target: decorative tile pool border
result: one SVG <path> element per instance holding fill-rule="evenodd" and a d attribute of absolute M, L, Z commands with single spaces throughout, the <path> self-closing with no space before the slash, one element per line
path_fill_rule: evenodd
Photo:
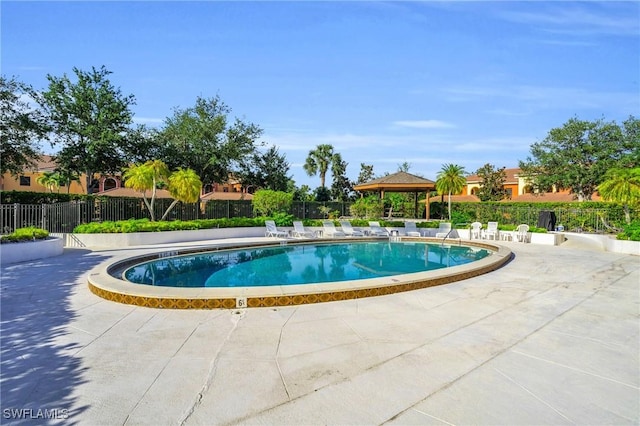
<path fill-rule="evenodd" d="M 490 249 L 496 252 L 481 261 L 446 269 L 453 270 L 450 274 L 443 275 L 441 270 L 419 273 L 425 277 L 402 282 L 361 288 L 350 288 L 348 280 L 343 288 L 338 287 L 334 290 L 295 293 L 278 295 L 246 295 L 238 288 L 239 293 L 233 297 L 222 297 L 215 294 L 216 290 L 211 288 L 201 289 L 197 294 L 186 290 L 184 296 L 174 294 L 181 289 L 171 288 L 172 295 L 153 294 L 151 290 L 159 287 L 137 285 L 121 281 L 115 285 L 110 285 L 115 278 L 101 282 L 101 279 L 111 265 L 102 273 L 89 274 L 88 286 L 91 292 L 104 299 L 120 303 L 152 308 L 167 309 L 227 309 L 286 306 L 321 303 L 366 298 L 416 290 L 450 283 L 467 279 L 493 271 L 501 267 L 511 259 L 512 253 L 507 247 L 482 243 L 473 243 L 465 241 L 465 245 L 472 245 Z M 395 281 L 401 281 L 403 275 L 391 277 Z M 145 286 L 149 289 L 145 294 Z M 254 246 L 250 244 L 241 247 Z M 339 286 L 340 283 L 331 283 Z"/>

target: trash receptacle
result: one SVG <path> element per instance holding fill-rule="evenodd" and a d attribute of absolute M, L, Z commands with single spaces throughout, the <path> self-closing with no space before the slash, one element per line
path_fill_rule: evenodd
<path fill-rule="evenodd" d="M 551 211 L 540 211 L 538 220 L 537 227 L 546 229 L 549 231 L 555 231 L 556 217 L 555 212 Z"/>

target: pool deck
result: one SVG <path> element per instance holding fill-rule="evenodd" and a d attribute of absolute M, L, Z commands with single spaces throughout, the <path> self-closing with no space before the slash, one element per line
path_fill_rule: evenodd
<path fill-rule="evenodd" d="M 576 243 L 551 246 L 505 242 L 516 257 L 496 272 L 450 284 L 378 297 L 289 307 L 207 310 L 154 309 L 106 301 L 89 292 L 86 272 L 110 259 L 144 252 L 135 246 L 119 250 L 66 249 L 62 256 L 1 267 L 1 337 L 0 392 L 3 424 L 154 425 L 270 424 L 274 425 L 333 424 L 473 424 L 520 425 L 543 424 L 640 424 L 640 257 L 601 251 Z M 45 415 L 59 417 L 42 421 Z"/>

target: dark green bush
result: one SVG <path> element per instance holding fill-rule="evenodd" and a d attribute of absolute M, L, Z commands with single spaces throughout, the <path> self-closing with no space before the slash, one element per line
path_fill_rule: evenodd
<path fill-rule="evenodd" d="M 38 228 L 34 227 L 28 227 L 24 228 L 20 228 L 16 229 L 13 233 L 1 237 L 0 242 L 3 243 L 20 242 L 24 241 L 39 240 L 47 239 L 49 236 L 49 232 L 43 229 Z"/>
<path fill-rule="evenodd" d="M 47 204 L 64 202 L 68 202 L 74 200 L 82 200 L 95 197 L 91 195 L 81 194 L 51 193 L 45 192 L 45 193 L 25 191 L 0 191 L 1 204 L 12 204 L 16 203 L 23 204 Z"/>
<path fill-rule="evenodd" d="M 241 227 L 264 226 L 265 217 L 262 218 L 231 218 L 182 221 L 178 220 L 172 221 L 162 221 L 152 222 L 148 219 L 133 219 L 125 221 L 109 221 L 88 223 L 77 226 L 72 232 L 77 233 L 121 233 L 144 232 L 153 232 L 187 230 Z M 278 216 L 277 223 L 281 226 L 291 226 L 294 217 L 288 215 Z"/>

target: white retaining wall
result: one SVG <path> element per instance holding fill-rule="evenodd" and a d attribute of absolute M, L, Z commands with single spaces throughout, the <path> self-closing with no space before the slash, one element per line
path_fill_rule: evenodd
<path fill-rule="evenodd" d="M 265 237 L 265 227 L 243 227 L 241 228 L 225 228 L 190 231 L 174 231 L 119 234 L 61 234 L 64 238 L 64 245 L 68 247 L 125 247 L 143 245 L 165 244 L 218 239 L 252 237 Z M 599 235 L 552 232 L 553 233 L 529 233 L 529 242 L 533 244 L 550 245 L 560 245 L 567 239 L 582 239 L 586 242 L 597 245 L 603 250 L 620 253 L 640 255 L 640 242 L 623 241 L 617 240 L 605 235 Z M 460 238 L 464 240 L 469 240 L 469 229 L 457 229 L 457 236 L 452 235 L 453 238 Z M 388 231 L 398 230 L 401 235 L 404 229 L 388 227 Z M 289 227 L 279 227 L 278 229 L 287 231 L 293 229 Z M 311 227 L 310 230 L 322 230 L 322 227 Z"/>
<path fill-rule="evenodd" d="M 64 242 L 62 238 L 56 237 L 50 239 L 13 243 L 0 244 L 0 263 L 3 265 L 34 260 L 56 256 L 62 254 L 64 249 Z"/>
<path fill-rule="evenodd" d="M 238 238 L 251 237 L 265 237 L 265 227 L 238 227 L 236 228 L 220 228 L 200 230 L 176 231 L 152 232 L 125 233 L 111 234 L 65 234 L 65 246 L 70 247 L 127 247 L 131 246 L 163 244 L 198 241 L 213 239 Z M 291 229 L 286 227 L 278 229 L 286 230 Z"/>

